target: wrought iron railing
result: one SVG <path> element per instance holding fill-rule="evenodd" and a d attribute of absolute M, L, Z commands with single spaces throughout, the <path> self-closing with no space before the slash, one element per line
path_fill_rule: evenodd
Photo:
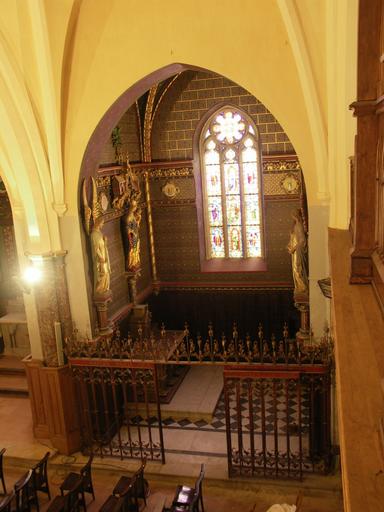
<path fill-rule="evenodd" d="M 320 340 L 314 340 L 310 338 L 304 341 L 299 339 L 289 337 L 287 325 L 283 327 L 282 337 L 278 340 L 273 334 L 268 341 L 264 336 L 263 327 L 259 324 L 256 338 L 252 338 L 248 334 L 241 337 L 235 322 L 229 337 L 224 334 L 217 336 L 214 332 L 213 326 L 209 323 L 207 335 L 203 338 L 199 333 L 195 337 L 191 335 L 187 323 L 183 331 L 167 331 L 163 324 L 159 332 L 145 336 L 141 327 L 139 327 L 137 336 L 133 337 L 129 334 L 124 338 L 118 330 L 111 338 L 104 338 L 94 341 L 83 339 L 75 332 L 71 338 L 66 340 L 65 352 L 68 358 L 83 358 L 114 359 L 151 362 L 167 364 L 200 364 L 205 363 L 228 364 L 246 364 L 299 365 L 331 365 L 333 360 L 333 344 L 328 329 Z"/>

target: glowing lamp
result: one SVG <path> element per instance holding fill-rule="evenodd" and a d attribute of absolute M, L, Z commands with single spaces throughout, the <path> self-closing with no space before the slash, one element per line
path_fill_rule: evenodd
<path fill-rule="evenodd" d="M 31 285 L 37 283 L 41 278 L 41 270 L 35 266 L 30 266 L 25 269 L 23 276 L 24 281 L 28 284 Z"/>

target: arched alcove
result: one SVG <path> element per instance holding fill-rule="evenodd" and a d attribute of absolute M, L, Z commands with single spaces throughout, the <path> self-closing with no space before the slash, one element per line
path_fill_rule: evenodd
<path fill-rule="evenodd" d="M 91 200 L 91 177 L 96 178 L 98 199 L 104 196 L 106 222 L 102 231 L 107 236 L 110 252 L 112 301 L 107 305 L 112 320 L 119 321 L 129 312 L 128 305 L 133 302 L 125 273 L 126 245 L 121 219 L 124 212 L 117 212 L 113 205 L 118 197 L 113 190 L 113 182 L 124 169 L 125 153 L 117 163 L 111 137 L 113 129 L 118 125 L 123 137 L 120 153 L 128 152 L 131 165 L 142 181 L 142 199 L 145 206 L 140 232 L 143 265 L 137 283 L 137 292 L 147 298 L 155 288 L 176 292 L 199 290 L 251 292 L 257 290 L 269 295 L 269 304 L 273 303 L 273 292 L 281 291 L 286 298 L 278 300 L 279 308 L 287 312 L 281 311 L 275 328 L 281 330 L 284 320 L 290 321 L 293 330 L 297 329 L 297 314 L 293 307 L 290 259 L 286 249 L 291 225 L 291 213 L 306 204 L 300 164 L 288 137 L 274 116 L 261 102 L 242 87 L 226 78 L 209 71 L 190 66 L 175 64 L 153 73 L 125 92 L 102 117 L 89 142 L 82 163 L 78 189 L 79 211 L 82 211 L 82 183 L 86 179 L 88 190 L 88 204 Z M 200 203 L 199 186 L 195 187 L 200 159 L 196 145 L 196 134 L 207 113 L 227 101 L 240 106 L 260 129 L 266 202 L 266 265 L 251 274 L 245 263 L 233 272 L 206 273 L 199 260 L 199 228 L 196 211 Z M 88 301 L 92 304 L 92 265 L 89 240 L 83 235 L 83 252 L 88 265 Z M 163 190 L 167 183 L 174 184 L 175 180 L 180 184 L 180 197 L 167 197 Z M 151 222 L 148 218 L 148 197 L 144 198 L 145 176 L 149 176 L 148 189 L 152 207 Z M 285 189 L 284 181 L 288 176 L 295 180 L 297 187 L 294 191 Z M 151 304 L 160 316 L 155 320 L 160 321 L 164 311 L 158 311 L 159 301 L 154 297 Z M 184 175 L 168 170 L 184 168 Z M 177 318 L 181 326 L 189 318 Z M 157 262 L 154 273 L 153 254 Z M 148 234 L 152 230 L 152 242 Z M 270 325 L 268 331 L 274 331 Z"/>

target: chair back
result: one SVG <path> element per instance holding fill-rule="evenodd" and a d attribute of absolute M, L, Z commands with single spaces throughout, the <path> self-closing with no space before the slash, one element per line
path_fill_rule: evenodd
<path fill-rule="evenodd" d="M 135 486 L 135 490 L 137 497 L 145 500 L 148 495 L 149 491 L 149 485 L 147 481 L 145 480 L 144 476 L 144 472 L 146 465 L 147 461 L 145 457 L 142 461 L 140 468 L 137 470 L 133 477 Z"/>
<path fill-rule="evenodd" d="M 84 509 L 83 496 L 83 479 L 79 477 L 79 479 L 76 483 L 73 488 L 69 490 L 65 498 L 67 498 L 66 503 L 64 508 L 65 512 L 77 512 L 82 504 Z"/>
<path fill-rule="evenodd" d="M 137 512 L 139 512 L 139 507 L 137 499 L 137 496 L 135 488 L 136 482 L 135 476 L 133 476 L 129 484 L 126 488 L 120 495 L 112 512 L 118 512 L 121 510 L 127 510 Z"/>
<path fill-rule="evenodd" d="M 0 502 L 0 512 L 11 512 L 11 503 L 15 496 L 15 493 L 13 489 L 10 493 L 4 496 Z"/>
<path fill-rule="evenodd" d="M 1 478 L 4 494 L 6 494 L 6 489 L 4 477 L 3 468 L 3 456 L 6 450 L 6 448 L 2 448 L 0 452 L 0 480 Z"/>
<path fill-rule="evenodd" d="M 205 465 L 201 463 L 201 468 L 199 476 L 196 481 L 195 486 L 195 497 L 193 505 L 194 506 L 190 509 L 198 512 L 199 508 L 199 501 L 201 505 L 201 511 L 204 512 L 203 496 L 202 491 L 202 484 L 205 474 Z"/>
<path fill-rule="evenodd" d="M 195 490 L 196 494 L 201 494 L 202 486 L 202 482 L 205 475 L 205 468 L 204 464 L 201 464 L 201 468 L 199 476 L 196 481 L 195 484 Z"/>
<path fill-rule="evenodd" d="M 15 484 L 14 487 L 16 502 L 16 512 L 30 512 L 31 508 L 31 505 L 37 505 L 37 497 L 35 489 L 33 485 L 31 485 L 32 481 L 32 476 L 33 472 L 30 468 Z"/>
<path fill-rule="evenodd" d="M 296 500 L 296 504 L 295 502 L 296 508 L 296 512 L 300 512 L 301 510 L 303 498 L 303 491 L 301 490 L 299 490 Z"/>
<path fill-rule="evenodd" d="M 80 475 L 82 476 L 83 482 L 83 490 L 86 492 L 93 492 L 92 478 L 91 471 L 91 467 L 94 456 L 92 454 L 87 462 L 80 471 Z"/>
<path fill-rule="evenodd" d="M 48 459 L 51 452 L 47 452 L 41 460 L 32 467 L 33 477 L 33 481 L 36 491 L 40 490 L 49 494 L 48 482 L 47 467 Z"/>

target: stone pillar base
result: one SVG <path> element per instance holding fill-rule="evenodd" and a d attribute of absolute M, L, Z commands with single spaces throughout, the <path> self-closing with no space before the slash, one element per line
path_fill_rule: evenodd
<path fill-rule="evenodd" d="M 311 334 L 310 332 L 309 309 L 309 298 L 307 293 L 294 293 L 295 307 L 299 310 L 300 314 L 300 328 L 296 335 L 296 340 L 302 344 L 309 342 Z"/>
<path fill-rule="evenodd" d="M 98 334 L 102 336 L 107 336 L 113 334 L 113 329 L 111 324 L 108 318 L 108 304 L 112 299 L 112 292 L 108 291 L 101 295 L 94 295 L 93 301 L 95 305 L 97 311 L 98 321 Z"/>

